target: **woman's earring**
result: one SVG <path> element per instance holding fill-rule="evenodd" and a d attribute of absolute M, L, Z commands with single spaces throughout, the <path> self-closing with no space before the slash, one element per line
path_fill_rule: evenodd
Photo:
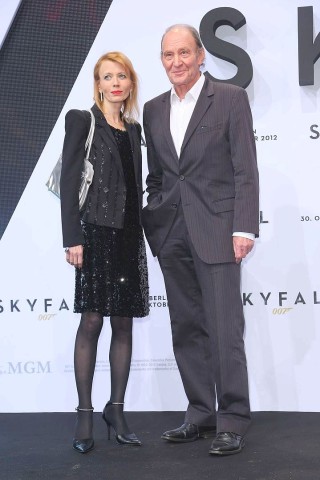
<path fill-rule="evenodd" d="M 132 91 L 131 89 L 129 95 L 131 101 L 132 98 Z"/>
<path fill-rule="evenodd" d="M 103 102 L 104 96 L 102 91 L 99 92 L 100 97 L 100 101 Z"/>

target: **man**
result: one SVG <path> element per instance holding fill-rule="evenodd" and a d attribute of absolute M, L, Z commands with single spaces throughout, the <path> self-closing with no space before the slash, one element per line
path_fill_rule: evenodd
<path fill-rule="evenodd" d="M 228 84 L 213 82 L 203 76 L 199 69 L 204 60 L 204 51 L 198 32 L 189 25 L 175 25 L 168 28 L 162 39 L 161 59 L 172 86 L 171 90 L 146 103 L 144 109 L 144 128 L 147 145 L 149 173 L 147 179 L 148 204 L 143 211 L 143 224 L 153 255 L 157 256 L 164 276 L 171 321 L 174 353 L 189 403 L 184 424 L 179 428 L 165 432 L 161 438 L 174 442 L 193 441 L 217 433 L 208 452 L 214 455 L 226 455 L 240 452 L 244 445 L 244 437 L 250 422 L 250 412 L 246 360 L 243 341 L 244 321 L 240 290 L 240 262 L 252 250 L 258 231 L 258 175 L 251 113 L 246 92 L 241 88 Z"/>

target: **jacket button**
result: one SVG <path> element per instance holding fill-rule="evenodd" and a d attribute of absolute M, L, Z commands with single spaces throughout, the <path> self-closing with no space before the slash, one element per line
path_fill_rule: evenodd
<path fill-rule="evenodd" d="M 185 178 L 185 176 L 184 175 L 180 175 L 180 177 L 179 177 L 182 182 Z"/>
<path fill-rule="evenodd" d="M 176 209 L 177 208 L 177 204 L 175 203 L 173 203 L 171 204 L 172 208 Z"/>

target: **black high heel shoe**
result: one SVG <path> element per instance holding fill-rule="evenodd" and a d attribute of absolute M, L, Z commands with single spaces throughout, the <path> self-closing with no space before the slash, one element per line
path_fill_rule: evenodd
<path fill-rule="evenodd" d="M 92 437 L 84 439 L 78 439 L 74 438 L 73 441 L 73 448 L 78 452 L 84 454 L 89 452 L 90 451 L 94 448 L 94 441 Z M 78 407 L 76 407 L 75 411 L 80 412 L 93 412 L 93 408 L 86 409 L 82 409 Z"/>
<path fill-rule="evenodd" d="M 112 427 L 115 433 L 116 440 L 119 444 L 124 445 L 141 446 L 141 442 L 135 434 L 136 433 L 118 433 L 116 429 L 116 416 L 123 417 L 123 411 L 118 412 L 112 416 L 111 410 L 113 405 L 116 406 L 124 405 L 124 403 L 116 402 L 111 402 L 109 401 L 106 405 L 102 413 L 102 419 L 106 422 L 108 431 L 108 440 L 110 440 L 110 428 Z M 120 419 L 125 423 L 124 417 Z"/>

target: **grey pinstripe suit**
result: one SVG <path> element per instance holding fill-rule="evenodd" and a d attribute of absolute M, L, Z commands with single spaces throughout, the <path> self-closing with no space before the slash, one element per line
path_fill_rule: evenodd
<path fill-rule="evenodd" d="M 172 328 L 174 351 L 189 403 L 186 418 L 186 422 L 204 425 L 217 424 L 218 431 L 230 431 L 244 435 L 250 420 L 246 364 L 243 341 L 244 320 L 240 292 L 240 266 L 235 263 L 232 236 L 232 232 L 249 232 L 258 235 L 258 175 L 251 113 L 246 92 L 241 88 L 228 84 L 216 83 L 206 79 L 185 134 L 179 159 L 170 132 L 170 91 L 146 103 L 144 109 L 144 129 L 147 143 L 149 174 L 147 178 L 148 204 L 143 210 L 143 226 L 153 254 L 158 256 L 166 284 Z M 218 411 L 216 416 L 215 407 L 217 398 Z"/>

